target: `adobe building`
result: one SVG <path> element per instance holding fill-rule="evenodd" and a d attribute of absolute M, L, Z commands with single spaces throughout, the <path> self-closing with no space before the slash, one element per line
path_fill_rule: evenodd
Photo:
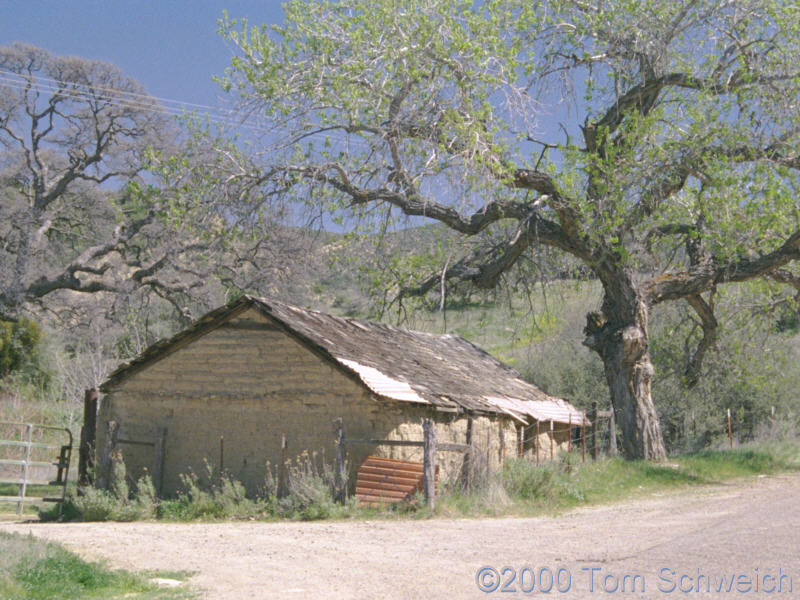
<path fill-rule="evenodd" d="M 148 470 L 161 494 L 169 495 L 181 490 L 181 473 L 205 473 L 205 462 L 241 481 L 252 495 L 263 489 L 267 463 L 274 466 L 307 453 L 331 464 L 336 454 L 335 419 L 342 419 L 346 438 L 393 440 L 423 440 L 422 418 L 434 419 L 438 442 L 471 443 L 494 468 L 509 456 L 540 454 L 543 461 L 566 447 L 572 428 L 585 423 L 585 415 L 564 400 L 549 396 L 508 367 L 458 335 L 415 332 L 379 323 L 335 316 L 263 298 L 247 296 L 211 312 L 170 339 L 156 343 L 131 362 L 115 370 L 101 387 L 102 397 L 97 424 L 97 453 L 110 447 L 109 431 L 113 431 L 115 447 L 122 453 L 130 477 L 135 480 Z M 422 461 L 422 448 L 381 445 L 347 447 L 351 487 L 358 467 L 367 455 Z M 437 453 L 441 479 L 456 477 L 465 458 L 455 451 Z"/>

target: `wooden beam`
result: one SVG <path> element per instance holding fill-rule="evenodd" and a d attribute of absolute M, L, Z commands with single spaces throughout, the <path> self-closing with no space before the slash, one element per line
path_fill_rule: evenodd
<path fill-rule="evenodd" d="M 347 438 L 343 440 L 343 445 L 380 445 L 393 446 L 416 447 L 425 447 L 425 441 L 413 440 L 399 440 L 377 439 L 355 439 Z M 444 451 L 467 452 L 470 448 L 468 444 L 450 443 L 442 443 L 437 445 L 437 450 Z"/>
<path fill-rule="evenodd" d="M 116 449 L 118 442 L 119 426 L 118 422 L 112 420 L 108 421 L 106 438 L 103 452 L 99 467 L 99 472 L 97 484 L 100 489 L 109 489 L 111 481 L 111 458 Z"/>
<path fill-rule="evenodd" d="M 165 456 L 167 429 L 163 427 L 158 427 L 154 443 L 153 467 L 152 470 L 153 484 L 158 495 L 162 495 L 163 485 L 165 460 Z"/>
<path fill-rule="evenodd" d="M 286 463 L 287 457 L 287 440 L 285 434 L 281 434 L 281 440 L 280 453 L 281 455 L 278 476 L 278 488 L 277 492 L 279 497 L 284 497 L 288 495 L 287 467 Z"/>
<path fill-rule="evenodd" d="M 336 500 L 342 503 L 346 501 L 347 492 L 346 485 L 347 478 L 345 460 L 345 444 L 343 419 L 340 417 L 334 420 L 336 435 L 336 461 L 335 472 Z"/>
<path fill-rule="evenodd" d="M 598 457 L 598 445 L 597 441 L 598 427 L 598 402 L 593 400 L 590 414 L 591 428 L 591 443 L 590 443 L 592 459 L 596 461 Z"/>
<path fill-rule="evenodd" d="M 80 437 L 78 472 L 78 480 L 79 494 L 83 491 L 79 488 L 92 484 L 93 470 L 95 459 L 96 429 L 98 394 L 97 389 L 85 390 L 83 417 L 83 424 L 81 428 Z"/>
<path fill-rule="evenodd" d="M 424 461 L 423 488 L 427 506 L 431 510 L 435 509 L 436 482 L 435 477 L 436 466 L 435 468 L 437 446 L 435 428 L 432 420 L 428 418 L 423 420 L 424 445 Z"/>

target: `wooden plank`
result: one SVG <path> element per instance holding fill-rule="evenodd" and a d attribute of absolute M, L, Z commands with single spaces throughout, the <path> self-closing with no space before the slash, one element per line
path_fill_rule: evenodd
<path fill-rule="evenodd" d="M 352 439 L 348 438 L 344 440 L 344 444 L 349 445 L 363 445 L 386 446 L 415 447 L 424 447 L 424 441 L 412 440 L 393 440 L 371 439 Z M 470 446 L 466 444 L 454 443 L 445 442 L 437 445 L 437 450 L 448 451 L 465 452 L 469 451 Z"/>
<path fill-rule="evenodd" d="M 49 444 L 20 441 L 4 440 L 0 440 L 0 446 L 30 447 L 31 448 L 59 449 L 62 447 L 59 445 L 55 445 Z"/>
<path fill-rule="evenodd" d="M 25 483 L 29 486 L 61 486 L 65 484 L 55 481 L 49 479 L 33 479 L 29 478 L 26 480 L 20 479 L 0 478 L 0 483 L 6 484 L 10 484 L 21 485 Z"/>
<path fill-rule="evenodd" d="M 39 503 L 50 500 L 39 497 L 34 497 L 28 496 L 23 499 L 19 496 L 0 496 L 0 502 L 19 503 L 21 502 L 31 504 Z M 60 497 L 57 501 L 61 501 Z"/>
<path fill-rule="evenodd" d="M 33 467 L 45 467 L 58 466 L 59 463 L 48 462 L 42 461 L 30 461 L 26 464 Z M 0 459 L 0 465 L 24 466 L 26 461 L 20 460 Z"/>
<path fill-rule="evenodd" d="M 117 440 L 118 445 L 119 444 L 135 445 L 152 447 L 155 445 L 154 442 L 136 440 L 132 440 L 119 438 Z"/>
<path fill-rule="evenodd" d="M 346 438 L 343 442 L 347 445 L 374 445 L 395 446 L 424 447 L 424 441 L 408 440 L 393 440 L 371 439 L 356 439 Z"/>

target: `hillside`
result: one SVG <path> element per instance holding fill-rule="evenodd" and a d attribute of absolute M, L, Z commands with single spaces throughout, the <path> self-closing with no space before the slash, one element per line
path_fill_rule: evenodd
<path fill-rule="evenodd" d="M 436 292 L 424 301 L 388 302 L 396 292 L 385 293 L 395 276 L 425 277 L 444 262 L 457 241 L 442 227 L 431 225 L 389 232 L 383 238 L 351 236 L 283 227 L 262 245 L 260 263 L 246 263 L 231 275 L 228 285 L 211 280 L 179 320 L 165 301 L 128 300 L 126 311 L 113 319 L 96 319 L 88 329 L 50 322 L 44 369 L 35 369 L 18 383 L 8 382 L 0 404 L 0 413 L 14 416 L 20 398 L 32 394 L 41 399 L 63 399 L 72 401 L 46 413 L 59 420 L 75 423 L 83 390 L 101 382 L 110 370 L 148 345 L 181 329 L 188 321 L 225 302 L 241 290 L 341 315 L 381 320 L 410 328 L 439 333 L 458 333 L 509 364 L 546 392 L 568 399 L 580 408 L 589 408 L 593 401 L 608 407 L 608 393 L 600 359 L 581 344 L 587 312 L 598 309 L 602 293 L 596 280 L 564 278 L 575 266 L 555 255 L 545 256 L 535 271 L 523 272 L 532 278 L 490 291 L 463 290 L 450 291 L 443 306 Z M 690 313 L 679 304 L 656 307 L 651 320 L 651 353 L 656 372 L 652 391 L 668 446 L 673 450 L 704 447 L 726 437 L 725 410 L 732 408 L 736 434 L 744 440 L 767 434 L 772 406 L 793 428 L 800 413 L 800 401 L 795 392 L 800 386 L 800 337 L 789 327 L 777 327 L 779 315 L 740 308 L 755 304 L 748 290 L 719 295 L 719 310 L 733 318 L 725 322 L 715 350 L 708 355 L 700 384 L 689 390 L 682 380 L 682 364 L 698 333 Z M 44 315 L 74 310 L 74 297 L 57 297 Z M 104 297 L 90 297 L 96 315 L 109 314 Z"/>

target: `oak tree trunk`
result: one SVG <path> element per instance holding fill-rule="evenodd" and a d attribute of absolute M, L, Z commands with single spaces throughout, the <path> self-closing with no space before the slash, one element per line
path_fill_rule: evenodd
<path fill-rule="evenodd" d="M 584 344 L 598 353 L 603 361 L 605 373 L 617 422 L 621 429 L 623 452 L 628 459 L 640 458 L 654 460 L 666 459 L 666 454 L 658 417 L 651 396 L 651 382 L 654 371 L 649 357 L 647 320 L 649 308 L 627 273 L 617 273 L 610 278 L 602 277 L 605 293 L 602 311 L 587 314 L 586 336 Z"/>

